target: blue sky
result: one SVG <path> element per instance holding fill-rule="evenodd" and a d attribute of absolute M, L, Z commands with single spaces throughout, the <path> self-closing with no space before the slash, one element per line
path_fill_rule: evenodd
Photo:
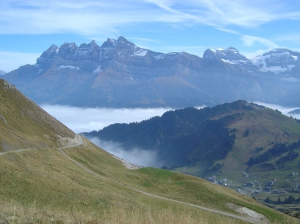
<path fill-rule="evenodd" d="M 108 38 L 116 38 L 123 36 L 138 46 L 163 53 L 184 51 L 201 56 L 207 48 L 225 48 L 233 46 L 250 59 L 274 48 L 284 47 L 300 52 L 300 0 L 227 0 L 143 0 L 116 0 L 112 1 L 102 0 L 53 0 L 49 1 L 43 0 L 0 0 L 0 70 L 8 72 L 15 69 L 24 64 L 35 64 L 36 58 L 52 44 L 61 45 L 65 42 L 75 42 L 78 46 L 82 43 L 88 43 L 95 40 L 99 46 Z"/>

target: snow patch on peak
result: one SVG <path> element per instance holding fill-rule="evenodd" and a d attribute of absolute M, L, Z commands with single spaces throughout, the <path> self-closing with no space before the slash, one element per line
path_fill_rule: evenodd
<path fill-rule="evenodd" d="M 226 59 L 221 59 L 222 61 L 230 64 L 237 64 L 235 61 L 225 60 Z"/>
<path fill-rule="evenodd" d="M 67 65 L 60 65 L 59 67 L 58 65 L 58 70 L 63 69 L 68 69 L 79 70 L 81 69 L 77 66 Z"/>
<path fill-rule="evenodd" d="M 65 46 L 72 47 L 76 45 L 74 42 L 70 43 L 69 42 L 65 42 L 63 45 Z"/>
<path fill-rule="evenodd" d="M 101 66 L 100 65 L 91 73 L 96 74 L 98 74 L 101 70 Z"/>
<path fill-rule="evenodd" d="M 167 53 L 167 55 L 179 55 L 181 53 L 175 52 L 171 52 Z"/>
<path fill-rule="evenodd" d="M 235 54 L 239 54 L 239 51 L 232 47 L 227 48 L 227 51 L 229 51 Z"/>
<path fill-rule="evenodd" d="M 298 60 L 298 56 L 292 55 L 291 56 L 296 62 Z"/>
<path fill-rule="evenodd" d="M 157 55 L 156 55 L 153 57 L 157 60 L 165 59 L 164 58 L 164 54 L 159 54 Z"/>
<path fill-rule="evenodd" d="M 142 57 L 146 56 L 146 55 L 148 51 L 149 50 L 142 49 L 137 50 L 139 51 L 134 52 L 134 56 L 138 56 Z"/>

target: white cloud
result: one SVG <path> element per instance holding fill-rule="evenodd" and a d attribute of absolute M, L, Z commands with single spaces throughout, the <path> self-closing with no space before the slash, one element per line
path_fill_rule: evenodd
<path fill-rule="evenodd" d="M 272 41 L 265 38 L 255 36 L 243 35 L 242 34 L 241 38 L 245 45 L 248 46 L 252 46 L 256 43 L 260 43 L 260 44 L 264 45 L 270 49 L 276 48 L 280 47 L 275 43 L 273 42 Z"/>
<path fill-rule="evenodd" d="M 104 29 L 107 32 L 115 32 L 115 29 L 120 25 L 128 24 L 136 22 L 145 22 L 153 20 L 153 14 L 142 7 L 139 1 L 113 1 L 109 2 L 103 1 L 94 1 L 90 0 L 85 2 L 79 1 L 65 1 L 56 0 L 48 2 L 33 0 L 14 0 L 10 1 L 4 1 L 0 3 L 0 33 L 5 34 L 38 34 L 61 33 L 69 33 L 84 34 L 84 35 L 101 33 Z"/>
<path fill-rule="evenodd" d="M 36 59 L 40 56 L 40 53 L 26 53 L 16 52 L 0 51 L 0 69 L 6 72 L 9 72 L 16 69 L 21 66 L 28 64 L 34 64 L 36 63 Z"/>
<path fill-rule="evenodd" d="M 175 23 L 179 25 L 203 24 L 211 26 L 223 31 L 235 33 L 238 32 L 228 27 L 232 25 L 242 27 L 256 27 L 276 20 L 285 19 L 291 19 L 296 20 L 300 19 L 300 15 L 299 8 L 291 8 L 288 3 L 272 0 L 258 1 L 254 0 L 250 1 L 243 1 L 235 0 L 231 1 L 215 0 L 187 0 L 183 2 L 178 0 L 153 0 L 103 1 L 87 0 L 83 2 L 78 0 L 54 0 L 50 2 L 35 0 L 5 0 L 0 2 L 0 33 L 5 34 L 38 34 L 61 33 L 72 33 L 88 35 L 92 35 L 102 33 L 116 32 L 120 26 L 129 25 L 133 23 L 147 23 L 152 22 Z"/>
<path fill-rule="evenodd" d="M 191 21 L 213 26 L 221 29 L 223 27 L 226 32 L 225 26 L 232 25 L 243 27 L 256 27 L 269 22 L 282 19 L 300 19 L 299 8 L 291 8 L 289 4 L 285 4 L 281 1 L 270 0 L 260 1 L 253 0 L 251 1 L 243 0 L 245 1 L 235 0 L 230 1 L 218 0 L 187 0 L 182 3 L 182 1 L 176 0 L 171 1 L 151 0 L 145 0 L 168 12 L 164 18 L 165 20 L 170 19 L 169 22 L 176 21 L 178 22 Z"/>
<path fill-rule="evenodd" d="M 64 124 L 72 130 L 77 133 L 85 132 L 89 132 L 95 130 L 99 130 L 111 124 L 118 123 L 124 123 L 137 122 L 148 119 L 155 116 L 160 116 L 171 108 L 162 108 L 140 109 L 130 109 L 122 108 L 124 109 L 104 108 L 83 108 L 67 106 L 57 105 L 41 105 L 41 107 L 54 117 Z"/>

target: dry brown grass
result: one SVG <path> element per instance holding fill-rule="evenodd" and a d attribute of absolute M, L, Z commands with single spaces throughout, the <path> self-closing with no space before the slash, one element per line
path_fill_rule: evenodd
<path fill-rule="evenodd" d="M 64 157 L 57 150 L 45 149 L 43 150 L 29 150 L 18 153 L 10 153 L 0 156 L 0 223 L 133 223 L 210 223 L 214 222 L 219 223 L 241 223 L 240 221 L 231 218 L 172 202 L 150 197 L 131 190 L 127 188 L 94 176 L 89 174 Z M 126 175 L 129 171 L 120 164 L 119 170 L 122 174 Z M 107 153 L 99 151 L 104 158 L 109 162 L 111 158 L 109 158 Z M 102 164 L 103 168 L 109 169 L 110 164 Z M 87 154 L 89 151 L 85 148 Z M 119 161 L 112 160 L 118 163 Z"/>
<path fill-rule="evenodd" d="M 119 223 L 126 224 L 159 223 L 198 224 L 220 223 L 229 224 L 242 223 L 244 222 L 229 218 L 211 214 L 194 209 L 186 208 L 185 207 L 177 208 L 172 207 L 160 210 L 146 206 L 136 207 L 131 209 L 118 205 L 113 206 L 100 212 L 92 211 L 85 213 L 79 209 L 73 208 L 70 210 L 60 210 L 51 208 L 46 206 L 42 208 L 37 207 L 35 203 L 29 206 L 25 206 L 9 201 L 1 201 L 0 208 L 0 223 L 96 223 L 102 223 L 111 224 Z"/>

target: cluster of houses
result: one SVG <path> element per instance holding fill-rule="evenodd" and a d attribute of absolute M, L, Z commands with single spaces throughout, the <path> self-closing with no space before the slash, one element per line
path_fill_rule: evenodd
<path fill-rule="evenodd" d="M 225 186 L 229 186 L 229 182 L 231 182 L 227 179 L 217 180 L 217 177 L 216 176 L 213 176 L 209 177 L 204 178 L 212 183 L 221 185 Z"/>
<path fill-rule="evenodd" d="M 276 183 L 277 179 L 274 178 L 265 184 L 265 186 L 263 189 L 256 188 L 256 189 L 254 193 L 258 193 L 262 190 L 262 191 L 274 194 L 285 194 L 289 192 L 285 190 L 275 189 L 274 186 Z M 213 176 L 204 178 L 212 183 L 221 185 L 225 186 L 229 186 L 229 182 L 228 179 L 217 180 L 217 178 L 216 176 Z M 255 187 L 255 184 L 252 182 L 248 182 L 244 184 L 243 183 L 242 187 L 248 187 L 250 188 Z M 237 187 L 237 191 L 242 194 L 246 193 L 239 187 Z M 295 172 L 291 172 L 290 175 L 290 176 L 294 176 L 299 174 Z M 300 188 L 300 183 L 298 186 L 298 183 L 296 189 Z"/>

